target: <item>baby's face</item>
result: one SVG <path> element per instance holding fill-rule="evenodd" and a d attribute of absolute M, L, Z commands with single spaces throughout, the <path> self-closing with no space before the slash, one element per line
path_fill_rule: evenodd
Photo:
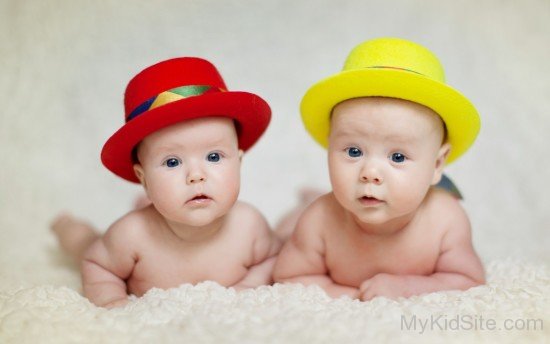
<path fill-rule="evenodd" d="M 231 119 L 220 117 L 207 117 L 182 122 L 160 130 L 148 136 L 141 142 L 138 153 L 140 164 L 135 165 L 136 174 L 140 177 L 150 199 L 156 208 L 167 220 L 194 226 L 206 225 L 226 214 L 236 202 L 240 187 L 240 160 L 242 153 L 238 148 L 238 141 L 235 127 Z"/>
<path fill-rule="evenodd" d="M 330 178 L 334 194 L 339 203 L 363 223 L 382 224 L 393 219 L 406 216 L 416 210 L 424 198 L 430 186 L 438 182 L 446 155 L 449 149 L 448 144 L 441 145 L 444 133 L 442 121 L 436 113 L 426 107 L 407 101 L 389 98 L 369 97 L 348 100 L 341 103 L 334 108 L 329 139 L 328 156 Z"/>

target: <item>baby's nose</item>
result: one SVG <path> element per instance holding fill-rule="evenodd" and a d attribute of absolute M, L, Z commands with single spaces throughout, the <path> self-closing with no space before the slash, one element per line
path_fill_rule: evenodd
<path fill-rule="evenodd" d="M 197 182 L 201 182 L 205 181 L 205 178 L 202 176 L 191 176 L 187 178 L 187 182 L 190 184 L 197 183 Z"/>
<path fill-rule="evenodd" d="M 375 166 L 366 166 L 366 167 L 362 169 L 360 178 L 362 182 L 368 183 L 372 183 L 376 185 L 379 185 L 383 183 L 383 177 L 381 172 L 380 169 Z"/>
<path fill-rule="evenodd" d="M 187 184 L 192 184 L 206 181 L 206 177 L 204 173 L 201 169 L 197 168 L 192 169 L 194 170 L 189 171 L 189 172 L 186 179 Z"/>
<path fill-rule="evenodd" d="M 378 185 L 382 183 L 383 181 L 384 180 L 380 177 L 376 177 L 362 176 L 362 181 L 366 182 L 370 182 Z"/>

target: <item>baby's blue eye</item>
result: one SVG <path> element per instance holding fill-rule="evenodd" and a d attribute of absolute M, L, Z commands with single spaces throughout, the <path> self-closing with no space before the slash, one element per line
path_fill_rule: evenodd
<path fill-rule="evenodd" d="M 351 147 L 346 149 L 349 156 L 354 158 L 362 156 L 363 154 L 361 150 L 355 147 Z"/>
<path fill-rule="evenodd" d="M 208 153 L 207 160 L 210 162 L 218 162 L 220 159 L 220 154 L 218 153 L 210 153 L 209 155 Z"/>
<path fill-rule="evenodd" d="M 165 161 L 165 165 L 170 168 L 172 168 L 177 167 L 180 163 L 178 159 L 174 158 L 170 158 Z"/>
<path fill-rule="evenodd" d="M 404 155 L 400 153 L 393 153 L 391 156 L 391 160 L 394 162 L 399 163 L 404 162 L 406 159 L 405 155 Z"/>

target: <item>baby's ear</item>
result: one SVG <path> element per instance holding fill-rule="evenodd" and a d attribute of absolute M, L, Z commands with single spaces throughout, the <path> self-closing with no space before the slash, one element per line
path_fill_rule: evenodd
<path fill-rule="evenodd" d="M 145 174 L 144 171 L 143 167 L 138 163 L 133 165 L 133 169 L 136 176 L 137 177 L 144 188 L 147 193 L 147 187 L 144 174 Z"/>
<path fill-rule="evenodd" d="M 448 143 L 444 143 L 440 148 L 437 154 L 437 158 L 436 160 L 434 173 L 432 181 L 432 185 L 436 185 L 441 179 L 446 160 L 449 154 L 451 149 L 451 145 Z"/>

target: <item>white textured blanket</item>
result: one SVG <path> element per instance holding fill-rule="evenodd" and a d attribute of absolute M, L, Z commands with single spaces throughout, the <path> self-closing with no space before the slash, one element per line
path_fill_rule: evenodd
<path fill-rule="evenodd" d="M 276 285 L 238 293 L 211 282 L 205 282 L 195 286 L 185 285 L 169 290 L 154 289 L 123 308 L 107 310 L 93 306 L 75 290 L 65 287 L 40 286 L 0 292 L 0 343 L 59 343 L 68 342 L 133 343 L 188 342 L 192 343 L 249 342 L 299 343 L 314 342 L 347 343 L 372 342 L 501 342 L 547 342 L 550 338 L 550 272 L 548 267 L 512 261 L 491 263 L 488 267 L 488 284 L 463 292 L 453 291 L 436 293 L 394 301 L 379 297 L 369 302 L 360 302 L 344 298 L 335 300 L 329 298 L 317 287 L 306 288 L 299 285 Z"/>

